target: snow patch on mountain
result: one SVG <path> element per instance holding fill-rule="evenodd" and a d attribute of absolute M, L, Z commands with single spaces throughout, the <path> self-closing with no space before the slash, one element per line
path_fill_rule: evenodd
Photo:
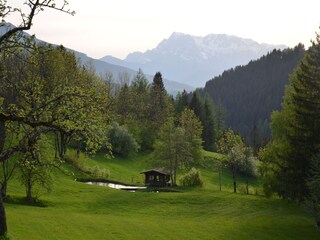
<path fill-rule="evenodd" d="M 141 68 L 145 72 L 149 74 L 153 74 L 157 71 L 161 71 L 163 76 L 169 79 L 197 87 L 204 86 L 205 82 L 222 73 L 223 71 L 236 66 L 246 64 L 251 60 L 257 59 L 266 54 L 274 49 L 282 49 L 287 47 L 283 45 L 277 45 L 261 44 L 252 40 L 224 34 L 210 34 L 204 37 L 191 35 L 177 32 L 173 32 L 169 38 L 163 40 L 154 48 L 143 53 L 139 52 L 130 53 L 124 60 L 118 60 L 117 64 L 135 69 Z M 108 62 L 109 58 L 104 57 L 101 60 Z"/>

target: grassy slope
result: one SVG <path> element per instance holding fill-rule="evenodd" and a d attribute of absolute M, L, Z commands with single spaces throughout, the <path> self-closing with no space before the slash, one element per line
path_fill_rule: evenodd
<path fill-rule="evenodd" d="M 320 233 L 315 230 L 312 219 L 297 205 L 277 199 L 269 199 L 259 196 L 239 194 L 233 194 L 227 185 L 230 181 L 227 174 L 224 175 L 226 185 L 223 192 L 217 191 L 217 174 L 207 169 L 202 170 L 206 183 L 205 188 L 176 193 L 156 193 L 138 192 L 134 193 L 75 182 L 73 178 L 57 172 L 55 178 L 55 186 L 54 191 L 41 197 L 46 203 L 47 207 L 34 207 L 11 203 L 6 205 L 10 236 L 14 239 L 146 239 L 153 238 L 168 239 L 320 239 Z M 111 177 L 116 180 L 130 183 L 133 177 L 135 182 L 142 182 L 142 177 L 139 172 L 151 166 L 150 154 L 143 154 L 127 159 L 102 159 L 101 154 L 86 163 L 92 166 L 108 167 L 111 171 Z M 23 196 L 24 192 L 17 182 L 13 180 L 8 193 L 16 199 Z"/>

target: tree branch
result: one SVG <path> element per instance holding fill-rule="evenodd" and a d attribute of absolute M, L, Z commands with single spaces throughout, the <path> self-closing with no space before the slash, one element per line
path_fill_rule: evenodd
<path fill-rule="evenodd" d="M 28 0 L 25 4 L 29 6 L 30 8 L 30 12 L 27 17 L 24 13 L 23 13 L 21 9 L 15 8 L 14 7 L 13 11 L 11 7 L 5 6 L 5 9 L 3 10 L 2 19 L 4 22 L 4 17 L 10 13 L 15 12 L 20 12 L 22 19 L 22 23 L 17 27 L 12 28 L 0 37 L 0 45 L 11 37 L 18 32 L 26 31 L 31 29 L 32 23 L 34 17 L 39 11 L 43 11 L 45 7 L 46 8 L 49 8 L 64 12 L 73 15 L 75 14 L 75 12 L 70 10 L 71 9 L 65 10 L 65 8 L 68 4 L 69 3 L 65 0 L 64 0 L 62 5 L 61 7 L 57 7 L 55 1 L 51 0 L 44 0 L 42 1 L 38 0 L 34 1 Z"/>

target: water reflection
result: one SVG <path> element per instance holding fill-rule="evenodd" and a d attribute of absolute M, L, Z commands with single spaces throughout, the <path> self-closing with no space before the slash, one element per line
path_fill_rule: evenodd
<path fill-rule="evenodd" d="M 137 190 L 141 190 L 146 189 L 146 187 L 140 186 L 130 186 L 118 184 L 113 183 L 97 182 L 86 182 L 86 184 L 95 185 L 101 186 L 108 187 L 116 189 L 132 191 L 133 192 Z"/>

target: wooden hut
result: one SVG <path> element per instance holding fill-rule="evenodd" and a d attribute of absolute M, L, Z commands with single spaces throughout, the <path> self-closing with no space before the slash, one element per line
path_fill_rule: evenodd
<path fill-rule="evenodd" d="M 145 185 L 154 186 L 159 186 L 163 187 L 164 186 L 168 186 L 170 181 L 170 173 L 167 169 L 163 168 L 155 168 L 157 169 L 152 169 L 142 172 L 141 173 L 141 174 L 145 174 Z"/>

